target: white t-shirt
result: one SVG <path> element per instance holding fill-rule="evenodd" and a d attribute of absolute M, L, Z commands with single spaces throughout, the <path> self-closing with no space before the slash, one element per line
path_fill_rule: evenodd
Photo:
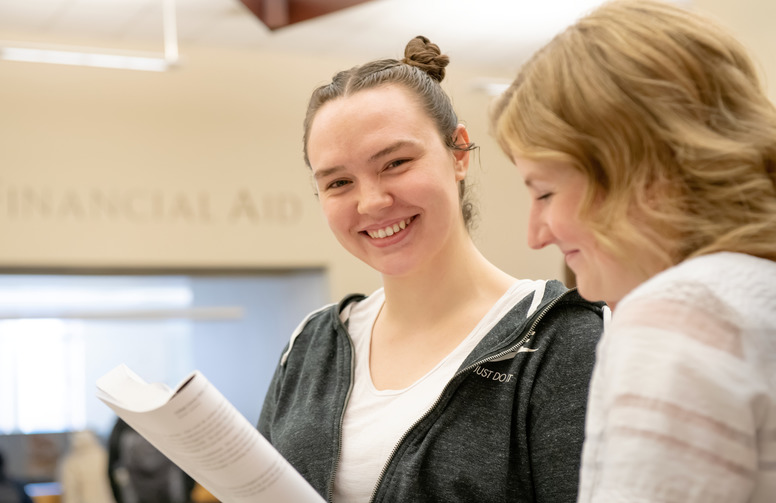
<path fill-rule="evenodd" d="M 543 296 L 545 281 L 519 280 L 500 298 L 466 338 L 449 354 L 425 375 L 406 388 L 399 390 L 378 390 L 374 387 L 369 367 L 370 345 L 372 329 L 384 301 L 384 292 L 382 288 L 354 306 L 350 312 L 342 315 L 349 318 L 348 327 L 355 349 L 354 385 L 345 412 L 342 435 L 342 449 L 334 486 L 334 502 L 339 503 L 362 503 L 369 500 L 381 471 L 403 434 L 428 410 L 468 355 L 488 332 L 520 301 L 532 292 L 537 291 L 528 314 L 533 314 Z"/>

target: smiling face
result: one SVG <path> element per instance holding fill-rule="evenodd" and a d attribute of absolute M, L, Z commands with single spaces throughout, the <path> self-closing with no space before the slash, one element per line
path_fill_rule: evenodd
<path fill-rule="evenodd" d="M 588 187 L 587 176 L 567 162 L 557 161 L 537 161 L 516 156 L 514 161 L 528 188 L 531 198 L 528 227 L 528 245 L 536 250 L 553 244 L 561 250 L 568 266 L 575 274 L 580 294 L 590 300 L 603 300 L 613 306 L 626 294 L 646 279 L 645 275 L 638 273 L 629 260 L 640 260 L 640 253 L 625 254 L 623 258 L 619 258 L 601 247 L 587 224 L 580 218 L 579 211 Z"/>
<path fill-rule="evenodd" d="M 461 212 L 457 183 L 467 175 L 469 152 L 452 151 L 444 144 L 433 122 L 405 89 L 399 86 L 389 85 L 357 92 L 353 95 L 332 100 L 321 107 L 311 124 L 307 150 L 321 205 L 329 225 L 339 242 L 352 254 L 380 272 L 389 275 L 407 275 L 424 267 L 440 263 L 450 248 L 468 237 Z M 468 143 L 467 131 L 460 125 L 456 131 L 456 143 Z"/>

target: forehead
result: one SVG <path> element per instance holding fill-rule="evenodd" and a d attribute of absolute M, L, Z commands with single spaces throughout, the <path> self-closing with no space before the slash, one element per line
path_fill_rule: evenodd
<path fill-rule="evenodd" d="M 360 150 L 380 148 L 381 144 L 403 140 L 424 143 L 435 141 L 441 143 L 436 127 L 414 96 L 402 86 L 388 85 L 361 91 L 349 96 L 337 98 L 328 102 L 321 107 L 312 122 L 307 147 L 310 160 L 313 165 L 323 157 L 333 162 L 329 157 L 345 154 L 353 154 Z"/>
<path fill-rule="evenodd" d="M 338 129 L 348 129 L 351 133 L 357 132 L 359 128 L 347 127 L 352 125 L 365 126 L 370 125 L 369 121 L 380 121 L 383 127 L 399 127 L 409 130 L 426 128 L 432 122 L 411 92 L 400 86 L 390 85 L 360 91 L 348 96 L 340 97 L 328 102 L 321 107 L 313 120 L 310 130 L 311 143 L 314 136 L 322 131 L 333 128 Z"/>

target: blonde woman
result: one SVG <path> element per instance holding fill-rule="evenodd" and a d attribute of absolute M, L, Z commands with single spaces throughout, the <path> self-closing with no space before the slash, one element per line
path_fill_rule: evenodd
<path fill-rule="evenodd" d="M 588 411 L 580 493 L 582 502 L 772 503 L 776 496 L 776 111 L 764 92 L 755 68 L 742 46 L 720 27 L 698 15 L 664 2 L 622 0 L 605 4 L 557 36 L 529 60 L 493 110 L 494 129 L 502 147 L 518 168 L 532 197 L 528 240 L 535 249 L 554 244 L 562 251 L 584 298 L 604 300 L 614 307 L 612 321 L 599 344 Z"/>

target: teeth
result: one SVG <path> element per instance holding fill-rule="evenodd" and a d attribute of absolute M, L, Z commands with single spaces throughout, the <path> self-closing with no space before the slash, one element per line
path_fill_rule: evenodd
<path fill-rule="evenodd" d="M 409 218 L 405 220 L 393 225 L 394 226 L 388 226 L 382 229 L 375 231 L 367 231 L 368 235 L 372 238 L 376 238 L 376 239 L 388 237 L 393 235 L 405 229 L 412 219 Z"/>

